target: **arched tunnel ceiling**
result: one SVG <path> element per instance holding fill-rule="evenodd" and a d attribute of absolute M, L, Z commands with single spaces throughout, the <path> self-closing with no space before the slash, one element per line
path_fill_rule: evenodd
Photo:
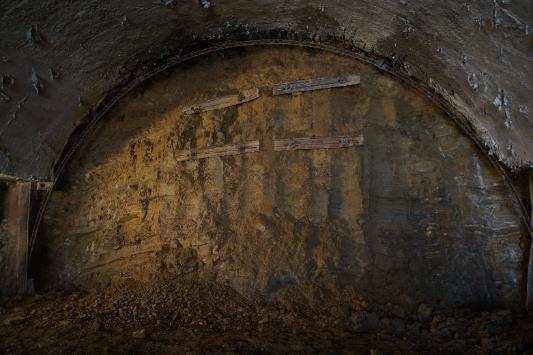
<path fill-rule="evenodd" d="M 356 56 L 370 60 L 387 71 L 412 81 L 441 100 L 489 154 L 494 155 L 511 172 L 523 171 L 533 167 L 533 124 L 531 118 L 531 59 L 529 25 L 533 18 L 531 1 L 392 1 L 293 1 L 271 0 L 242 1 L 232 0 L 176 0 L 86 1 L 62 2 L 49 0 L 36 2 L 3 0 L 0 6 L 0 72 L 2 76 L 0 103 L 0 174 L 25 179 L 48 179 L 54 176 L 54 166 L 64 153 L 65 146 L 71 145 L 87 123 L 101 115 L 115 98 L 150 74 L 197 51 L 216 46 L 248 40 L 283 40 L 312 45 L 327 45 L 349 51 Z"/>

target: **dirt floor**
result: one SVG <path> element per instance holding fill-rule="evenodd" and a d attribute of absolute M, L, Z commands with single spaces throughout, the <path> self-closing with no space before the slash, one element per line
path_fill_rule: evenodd
<path fill-rule="evenodd" d="M 532 342 L 527 336 L 533 329 L 533 317 L 504 310 L 489 312 L 456 310 L 441 314 L 423 308 L 416 314 L 390 320 L 380 309 L 369 306 L 366 310 L 336 309 L 333 305 L 322 306 L 300 295 L 297 290 L 281 299 L 254 301 L 243 297 L 228 287 L 204 280 L 193 279 L 160 281 L 149 285 L 131 281 L 100 292 L 62 294 L 58 293 L 20 297 L 3 298 L 0 303 L 0 353 L 132 353 L 231 352 L 305 352 L 402 353 L 414 352 L 441 353 L 459 352 L 466 353 L 519 353 L 531 351 Z M 345 317 L 339 317 L 344 311 Z"/>

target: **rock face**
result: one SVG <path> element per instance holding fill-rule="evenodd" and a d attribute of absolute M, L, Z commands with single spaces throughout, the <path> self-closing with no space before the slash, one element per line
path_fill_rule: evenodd
<path fill-rule="evenodd" d="M 39 259 L 35 269 L 40 289 L 93 288 L 112 284 L 123 278 L 151 280 L 161 274 L 180 275 L 195 273 L 227 283 L 242 294 L 282 297 L 297 289 L 306 294 L 328 294 L 342 304 L 389 303 L 392 314 L 410 310 L 428 319 L 434 307 L 457 305 L 518 305 L 522 293 L 526 235 L 515 199 L 506 181 L 471 141 L 440 110 L 418 94 L 367 65 L 320 51 L 270 47 L 219 52 L 190 62 L 186 68 L 164 74 L 123 100 L 104 120 L 74 158 L 50 200 L 41 238 Z M 269 96 L 267 88 L 286 81 L 349 74 L 361 75 L 361 85 L 285 96 Z M 273 142 L 282 139 L 349 136 L 362 135 L 362 145 L 343 148 L 275 151 Z M 261 88 L 261 97 L 242 105 L 189 115 L 182 112 L 186 107 L 251 88 Z M 177 161 L 184 151 L 244 143 L 259 140 L 259 151 L 227 156 Z M 401 321 L 394 322 L 394 328 L 403 329 Z"/>

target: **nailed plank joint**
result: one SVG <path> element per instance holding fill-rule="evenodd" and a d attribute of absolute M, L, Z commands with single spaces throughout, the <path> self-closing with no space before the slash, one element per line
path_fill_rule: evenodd
<path fill-rule="evenodd" d="M 346 148 L 363 145 L 363 138 L 361 134 L 357 136 L 346 136 L 313 138 L 300 138 L 276 140 L 274 142 L 274 150 L 277 151 L 300 150 L 319 149 L 331 149 Z"/>
<path fill-rule="evenodd" d="M 259 141 L 253 141 L 240 144 L 235 144 L 203 149 L 194 151 L 195 150 L 188 150 L 179 152 L 176 156 L 176 161 L 184 161 L 198 159 L 202 159 L 214 157 L 228 156 L 254 152 L 258 152 L 260 149 Z"/>
<path fill-rule="evenodd" d="M 254 100 L 260 97 L 259 88 L 251 88 L 253 89 L 245 90 L 241 91 L 239 94 L 231 95 L 207 101 L 197 105 L 187 107 L 182 111 L 186 114 L 192 114 L 235 106 L 244 103 Z"/>
<path fill-rule="evenodd" d="M 348 76 L 332 77 L 326 77 L 302 80 L 292 82 L 288 83 L 284 83 L 273 86 L 272 93 L 274 96 L 317 90 L 350 86 L 356 85 L 360 84 L 360 76 L 356 75 L 346 75 Z"/>

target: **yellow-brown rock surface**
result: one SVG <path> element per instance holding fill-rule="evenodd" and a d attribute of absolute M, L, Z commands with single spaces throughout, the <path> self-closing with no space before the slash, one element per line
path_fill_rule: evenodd
<path fill-rule="evenodd" d="M 45 288 L 95 288 L 126 278 L 149 281 L 162 274 L 177 275 L 197 273 L 229 285 L 241 293 L 275 297 L 295 288 L 306 294 L 321 292 L 338 294 L 340 302 L 395 303 L 415 309 L 420 302 L 448 304 L 514 304 L 521 298 L 525 235 L 514 196 L 501 175 L 446 115 L 422 96 L 363 63 L 324 52 L 268 47 L 220 52 L 190 62 L 186 67 L 163 75 L 132 94 L 113 109 L 79 151 L 54 192 L 47 210 L 39 251 L 38 286 Z M 362 83 L 358 86 L 273 97 L 266 92 L 271 85 L 292 80 L 359 73 Z M 349 148 L 283 151 L 273 151 L 273 140 L 303 137 L 326 137 L 362 134 L 364 145 Z M 238 106 L 190 115 L 182 113 L 185 107 L 254 87 L 261 87 L 261 98 Z M 260 152 L 178 162 L 176 157 L 181 151 L 255 141 L 261 144 Z"/>

